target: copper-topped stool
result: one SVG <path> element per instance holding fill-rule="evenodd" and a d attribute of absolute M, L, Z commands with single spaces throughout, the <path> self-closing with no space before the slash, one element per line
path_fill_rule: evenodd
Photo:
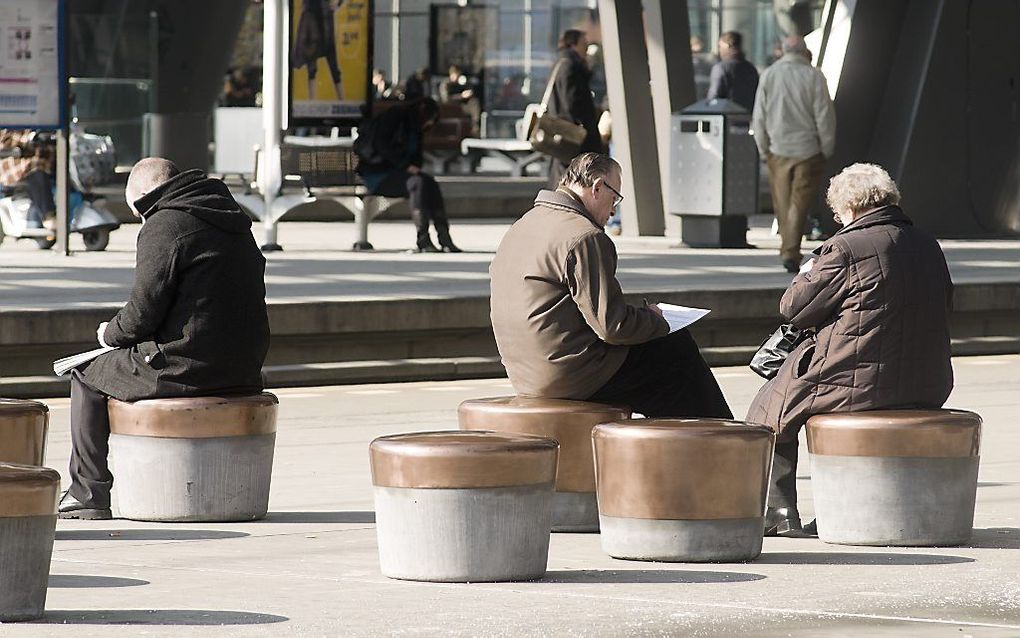
<path fill-rule="evenodd" d="M 147 399 L 130 403 L 110 399 L 108 406 L 111 433 L 110 445 L 119 515 L 127 519 L 153 521 L 249 521 L 264 517 L 267 512 L 275 442 L 278 399 L 270 393 L 248 396 Z"/>
<path fill-rule="evenodd" d="M 0 398 L 0 462 L 5 462 L 39 466 L 43 465 L 48 427 L 48 406 L 37 401 Z"/>
<path fill-rule="evenodd" d="M 20 464 L 0 463 L 0 622 L 7 622 L 36 619 L 43 615 L 48 584 L 49 569 L 55 534 L 60 477 L 56 471 L 48 468 Z"/>
<path fill-rule="evenodd" d="M 776 435 L 768 428 L 724 419 L 686 419 L 634 419 L 596 426 L 593 433 L 603 551 L 616 558 L 673 562 L 713 562 L 750 561 L 761 552 L 768 479 Z"/>
<path fill-rule="evenodd" d="M 982 418 L 975 413 L 959 410 L 896 410 L 817 415 L 807 421 L 807 439 L 811 462 L 812 490 L 819 538 L 828 543 L 888 546 L 949 546 L 964 543 L 971 537 L 975 505 Z"/>
<path fill-rule="evenodd" d="M 505 397 L 465 400 L 458 408 L 460 428 L 467 430 L 490 430 L 534 435 L 554 439 L 560 443 L 559 461 L 553 501 L 553 532 L 597 532 L 599 527 L 591 433 L 594 425 L 631 418 L 630 409 L 617 406 L 569 400 Z"/>
<path fill-rule="evenodd" d="M 513 434 L 473 431 L 451 431 L 406 434 L 376 438 L 369 447 L 374 490 L 381 573 L 391 578 L 441 582 L 488 582 L 538 579 L 545 574 L 551 526 L 551 507 L 556 471 L 558 444 L 551 439 Z"/>

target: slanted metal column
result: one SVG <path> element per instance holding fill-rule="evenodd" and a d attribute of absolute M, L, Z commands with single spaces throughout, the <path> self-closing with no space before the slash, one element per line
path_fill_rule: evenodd
<path fill-rule="evenodd" d="M 598 5 L 602 29 L 608 94 L 613 121 L 613 144 L 615 156 L 623 168 L 623 192 L 626 198 L 622 205 L 623 231 L 625 235 L 662 236 L 665 229 L 658 154 L 647 151 L 657 147 L 656 130 L 650 89 L 649 60 L 645 42 L 641 0 L 599 0 Z"/>
<path fill-rule="evenodd" d="M 678 222 L 679 218 L 669 216 L 671 161 L 671 115 L 697 101 L 690 43 L 690 30 L 687 0 L 644 0 L 646 37 L 651 83 L 651 93 L 657 137 L 661 190 L 664 209 L 667 214 L 665 221 L 667 227 L 672 226 L 671 222 Z"/>
<path fill-rule="evenodd" d="M 264 200 L 264 208 L 261 220 L 264 230 L 263 251 L 282 250 L 277 241 L 277 224 L 273 203 L 282 182 L 280 159 L 280 144 L 282 140 L 284 98 L 284 83 L 288 78 L 284 64 L 284 53 L 287 40 L 285 36 L 286 20 L 285 0 L 266 0 L 264 4 L 263 99 L 264 142 L 258 169 L 259 184 Z"/>

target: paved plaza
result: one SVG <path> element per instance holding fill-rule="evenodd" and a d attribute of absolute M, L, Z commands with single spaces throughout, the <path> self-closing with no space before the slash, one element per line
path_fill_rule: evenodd
<path fill-rule="evenodd" d="M 539 582 L 490 584 L 429 584 L 388 580 L 378 570 L 367 445 L 380 434 L 455 427 L 457 405 L 462 399 L 510 393 L 505 379 L 278 390 L 281 406 L 269 518 L 249 524 L 174 524 L 59 521 L 45 618 L 39 623 L 0 626 L 1 636 L 519 636 L 728 636 L 1020 636 L 1020 377 L 1020 356 L 954 358 L 957 385 L 948 405 L 975 410 L 985 418 L 975 534 L 968 546 L 951 548 L 875 548 L 826 545 L 815 539 L 766 538 L 762 557 L 748 564 L 669 564 L 617 561 L 601 553 L 598 534 L 553 534 L 547 578 Z M 53 399 L 47 464 L 66 474 L 69 444 L 67 399 Z M 715 370 L 736 415 L 743 415 L 760 382 L 745 367 Z M 804 513 L 811 517 L 810 480 L 806 463 L 800 481 Z"/>
<path fill-rule="evenodd" d="M 342 300 L 463 297 L 488 294 L 488 264 L 510 221 L 453 221 L 453 238 L 466 252 L 458 255 L 406 254 L 415 234 L 410 221 L 379 222 L 371 225 L 370 238 L 378 250 L 361 254 L 348 250 L 356 238 L 353 222 L 283 222 L 278 236 L 285 251 L 268 255 L 266 282 L 270 303 Z M 0 246 L 0 309 L 71 308 L 124 302 L 133 280 L 134 243 L 139 225 L 127 225 L 112 234 L 110 249 L 102 253 L 75 252 L 72 258 L 37 249 L 31 242 L 6 240 Z M 627 292 L 786 287 L 791 277 L 779 266 L 778 239 L 767 232 L 768 216 L 757 216 L 747 238 L 757 249 L 681 249 L 677 237 L 614 237 L 620 253 L 619 279 Z M 1020 282 L 1020 240 L 942 240 L 955 283 Z M 816 247 L 818 242 L 805 242 L 806 251 Z M 74 235 L 72 249 L 82 241 Z"/>

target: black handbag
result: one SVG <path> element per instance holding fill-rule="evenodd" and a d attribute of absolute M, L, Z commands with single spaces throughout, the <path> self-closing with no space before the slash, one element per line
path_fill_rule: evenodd
<path fill-rule="evenodd" d="M 768 336 L 754 355 L 749 365 L 752 371 L 766 379 L 771 379 L 776 376 L 785 361 L 796 347 L 809 336 L 810 331 L 797 329 L 793 324 L 787 323 L 780 326 L 775 332 Z"/>

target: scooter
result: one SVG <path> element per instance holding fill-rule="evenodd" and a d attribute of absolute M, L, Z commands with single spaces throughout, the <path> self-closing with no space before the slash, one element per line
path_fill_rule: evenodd
<path fill-rule="evenodd" d="M 113 174 L 114 154 L 112 140 L 108 137 L 72 132 L 70 174 L 73 188 L 69 195 L 70 232 L 81 234 L 86 251 L 102 251 L 108 246 L 110 232 L 120 227 L 120 221 L 107 211 L 94 205 L 101 197 L 88 191 L 88 187 L 101 183 Z M 55 229 L 29 227 L 30 198 L 16 186 L 3 188 L 3 196 L 0 200 L 0 243 L 6 235 L 16 239 L 33 239 L 40 249 L 50 249 L 56 242 Z M 18 150 L 5 152 L 9 156 L 17 156 Z"/>

